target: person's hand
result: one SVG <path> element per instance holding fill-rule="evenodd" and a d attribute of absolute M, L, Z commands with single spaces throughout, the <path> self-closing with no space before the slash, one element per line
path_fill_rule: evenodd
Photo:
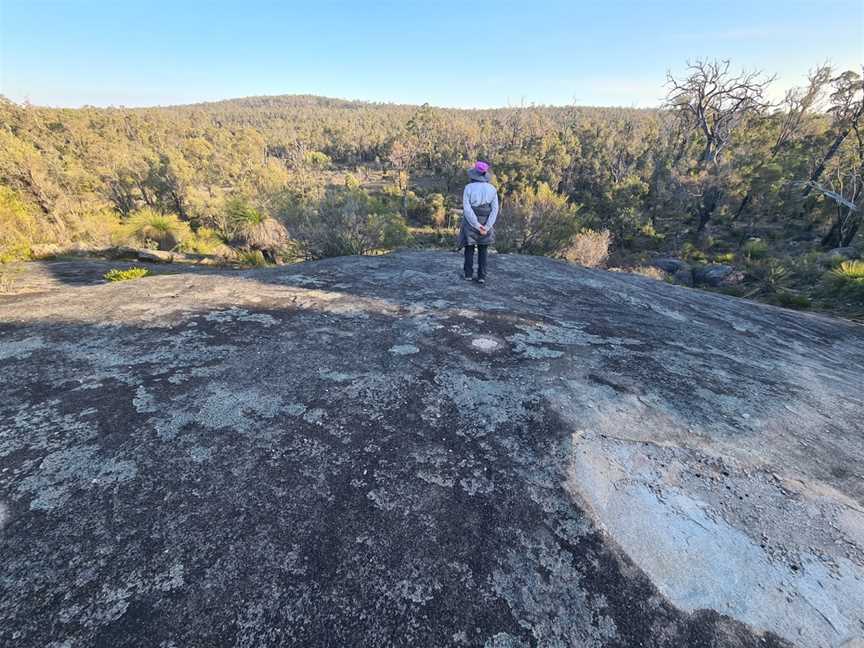
<path fill-rule="evenodd" d="M 486 227 L 482 225 L 479 225 L 479 230 L 481 234 L 481 235 L 485 235 L 487 231 Z"/>

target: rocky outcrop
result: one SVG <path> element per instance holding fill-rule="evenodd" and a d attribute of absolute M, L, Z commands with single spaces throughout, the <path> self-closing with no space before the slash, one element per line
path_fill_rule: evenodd
<path fill-rule="evenodd" d="M 860 381 L 864 358 L 862 327 L 625 274 L 592 270 L 543 258 L 493 254 L 486 288 L 459 280 L 459 257 L 442 252 L 413 252 L 236 272 L 187 266 L 154 266 L 157 276 L 114 284 L 100 282 L 107 265 L 82 261 L 73 286 L 68 264 L 35 266 L 69 284 L 44 293 L 0 300 L 0 645 L 508 646 L 831 647 L 854 645 L 864 627 L 864 427 Z"/>
<path fill-rule="evenodd" d="M 744 281 L 744 273 L 727 264 L 692 265 L 680 259 L 672 258 L 658 258 L 653 261 L 652 265 L 662 270 L 670 275 L 676 283 L 687 286 L 696 286 L 719 287 L 736 285 Z"/>
<path fill-rule="evenodd" d="M 719 287 L 740 284 L 744 278 L 744 274 L 733 267 L 725 264 L 710 264 L 708 265 L 695 267 L 692 271 L 694 285 L 699 286 Z"/>
<path fill-rule="evenodd" d="M 680 259 L 672 258 L 660 258 L 653 261 L 652 265 L 668 273 L 676 283 L 687 286 L 694 286 L 692 267 L 686 262 Z"/>

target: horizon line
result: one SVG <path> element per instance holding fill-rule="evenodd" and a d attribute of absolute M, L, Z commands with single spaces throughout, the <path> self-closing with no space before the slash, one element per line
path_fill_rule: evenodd
<path fill-rule="evenodd" d="M 287 98 L 300 99 L 304 98 L 373 106 L 406 107 L 416 107 L 428 106 L 431 108 L 445 110 L 480 111 L 539 108 L 555 109 L 576 108 L 611 108 L 633 110 L 656 110 L 662 108 L 662 103 L 650 106 L 641 106 L 618 104 L 580 104 L 575 102 L 564 104 L 554 104 L 527 102 L 494 106 L 453 106 L 433 104 L 429 102 L 411 103 L 389 100 L 348 99 L 350 98 L 304 93 L 266 94 L 229 97 L 218 99 L 195 101 L 184 103 L 159 103 L 143 105 L 107 104 L 92 104 L 88 103 L 73 105 L 32 103 L 28 99 L 16 100 L 0 92 L 0 96 L 16 106 L 56 110 L 79 110 L 88 109 L 111 110 L 141 110 L 187 108 L 254 99 L 282 99 Z"/>

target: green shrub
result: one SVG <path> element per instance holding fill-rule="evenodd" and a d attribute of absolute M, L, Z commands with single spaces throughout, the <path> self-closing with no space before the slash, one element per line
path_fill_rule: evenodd
<path fill-rule="evenodd" d="M 12 190 L 6 187 L 0 186 L 0 263 L 30 258 L 31 246 L 41 238 L 41 230 L 39 222 L 30 207 Z"/>
<path fill-rule="evenodd" d="M 402 211 L 403 205 L 407 211 L 407 221 L 412 226 L 435 226 L 440 227 L 446 225 L 448 213 L 445 196 L 440 193 L 431 193 L 425 197 L 419 196 L 414 191 L 408 191 L 405 195 L 406 200 L 404 204 L 401 192 L 398 188 L 394 191 L 385 192 L 382 207 L 391 211 Z"/>
<path fill-rule="evenodd" d="M 347 189 L 352 190 L 359 189 L 361 185 L 360 180 L 354 175 L 348 172 L 344 179 L 344 185 Z"/>
<path fill-rule="evenodd" d="M 236 196 L 226 201 L 223 217 L 218 219 L 219 237 L 228 242 L 233 248 L 247 251 L 258 250 L 262 252 L 265 258 L 273 261 L 284 256 L 291 243 L 286 229 L 283 224 L 252 204 L 250 200 L 242 196 Z"/>
<path fill-rule="evenodd" d="M 714 256 L 714 261 L 717 263 L 724 263 L 728 264 L 734 262 L 735 258 L 735 254 L 732 252 L 728 252 L 726 253 L 721 253 Z"/>
<path fill-rule="evenodd" d="M 183 241 L 191 237 L 192 233 L 188 224 L 179 220 L 175 214 L 163 214 L 152 209 L 146 208 L 132 214 L 124 226 L 123 231 L 128 239 L 139 244 L 165 251 L 170 251 L 181 245 Z"/>
<path fill-rule="evenodd" d="M 306 151 L 303 157 L 305 163 L 316 168 L 325 168 L 330 166 L 331 162 L 331 158 L 323 152 L 317 151 Z"/>
<path fill-rule="evenodd" d="M 771 291 L 776 291 L 787 282 L 789 272 L 786 266 L 781 262 L 775 259 L 771 259 L 767 262 L 764 278 L 765 286 Z"/>
<path fill-rule="evenodd" d="M 431 219 L 433 224 L 437 227 L 443 227 L 447 225 L 448 210 L 446 206 L 446 200 L 443 194 L 439 193 L 432 193 L 427 198 L 427 204 L 431 213 Z"/>
<path fill-rule="evenodd" d="M 647 221 L 640 229 L 640 233 L 644 236 L 651 238 L 657 238 L 661 239 L 664 237 L 656 231 L 653 221 Z"/>
<path fill-rule="evenodd" d="M 681 256 L 685 259 L 694 262 L 703 263 L 707 262 L 707 255 L 688 241 L 683 244 L 681 250 Z"/>
<path fill-rule="evenodd" d="M 252 226 L 262 223 L 266 216 L 259 211 L 246 199 L 242 197 L 234 197 L 225 202 L 225 210 L 229 223 L 235 227 Z"/>
<path fill-rule="evenodd" d="M 267 266 L 268 263 L 263 253 L 260 250 L 255 249 L 251 250 L 242 250 L 237 253 L 237 262 L 245 266 L 260 267 Z"/>
<path fill-rule="evenodd" d="M 496 224 L 496 247 L 501 253 L 514 252 L 537 255 L 562 256 L 580 229 L 580 224 L 577 215 L 579 207 L 569 202 L 568 197 L 555 193 L 546 183 L 540 183 L 535 190 L 530 188 L 512 194 L 506 204 L 502 209 L 506 208 L 506 217 L 502 217 Z"/>
<path fill-rule="evenodd" d="M 226 250 L 226 246 L 223 240 L 217 232 L 213 229 L 205 227 L 200 227 L 192 236 L 184 240 L 179 247 L 180 251 L 197 254 L 210 255 L 218 254 Z"/>
<path fill-rule="evenodd" d="M 403 219 L 385 204 L 373 199 L 364 191 L 330 187 L 321 202 L 300 203 L 284 210 L 281 216 L 290 230 L 296 246 L 301 256 L 311 260 L 336 256 L 367 254 L 375 250 L 403 245 L 410 241 L 410 234 Z"/>
<path fill-rule="evenodd" d="M 851 300 L 858 303 L 864 304 L 864 261 L 858 260 L 848 260 L 842 262 L 839 266 L 826 274 L 826 282 L 830 293 L 839 298 Z"/>
<path fill-rule="evenodd" d="M 786 291 L 779 291 L 776 295 L 776 300 L 779 305 L 789 308 L 798 309 L 809 309 L 811 305 L 811 299 L 805 295 Z"/>
<path fill-rule="evenodd" d="M 752 238 L 745 242 L 742 249 L 748 260 L 764 258 L 768 252 L 768 247 L 766 243 L 760 239 L 756 238 Z"/>
<path fill-rule="evenodd" d="M 840 263 L 838 267 L 833 270 L 832 274 L 842 281 L 864 284 L 864 261 L 858 260 L 848 260 Z"/>
<path fill-rule="evenodd" d="M 118 237 L 123 239 L 125 229 L 119 213 L 111 209 L 104 208 L 85 211 L 74 214 L 66 214 L 64 218 L 65 228 L 64 237 L 73 242 L 81 243 L 85 245 L 99 247 L 106 247 L 117 241 Z"/>
<path fill-rule="evenodd" d="M 394 249 L 399 247 L 403 247 L 411 243 L 412 237 L 405 221 L 398 213 L 389 212 L 382 214 L 377 214 L 372 216 L 372 227 L 376 229 L 380 228 L 381 234 L 380 238 L 382 247 L 389 249 Z"/>
<path fill-rule="evenodd" d="M 124 281 L 137 279 L 149 276 L 152 274 L 149 269 L 140 267 L 131 267 L 124 270 L 115 268 L 108 271 L 104 276 L 107 281 L 112 282 Z"/>

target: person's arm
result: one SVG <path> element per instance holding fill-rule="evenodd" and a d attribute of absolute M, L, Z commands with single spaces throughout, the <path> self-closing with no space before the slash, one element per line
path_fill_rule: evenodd
<path fill-rule="evenodd" d="M 470 203 L 469 189 L 470 185 L 467 184 L 463 192 L 463 215 L 468 224 L 475 229 L 480 229 L 480 225 Z"/>
<path fill-rule="evenodd" d="M 499 202 L 497 192 L 493 186 L 493 197 L 491 202 L 492 208 L 486 225 L 486 229 L 491 230 L 495 224 L 499 211 Z"/>

